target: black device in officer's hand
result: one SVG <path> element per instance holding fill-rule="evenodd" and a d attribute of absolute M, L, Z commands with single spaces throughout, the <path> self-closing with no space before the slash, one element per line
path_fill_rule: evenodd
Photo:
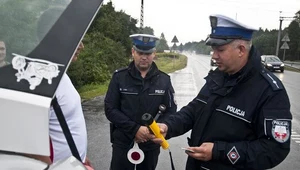
<path fill-rule="evenodd" d="M 154 118 L 155 121 L 157 121 L 160 116 L 161 114 L 162 116 L 162 113 L 166 110 L 166 106 L 162 104 L 160 105 L 159 106 L 159 110 L 155 117 Z"/>
<path fill-rule="evenodd" d="M 159 106 L 159 110 L 156 116 L 155 117 L 154 119 L 151 114 L 147 113 L 143 114 L 142 119 L 142 120 L 146 126 L 148 126 L 156 137 L 159 138 L 161 138 L 163 142 L 162 141 L 161 146 L 164 148 L 162 149 L 167 149 L 169 148 L 169 144 L 168 143 L 165 139 L 163 135 L 160 133 L 160 129 L 158 125 L 157 126 L 156 121 L 162 113 L 163 112 L 164 112 L 166 108 L 165 105 L 162 104 Z"/>
<path fill-rule="evenodd" d="M 194 151 L 184 147 L 180 148 L 183 150 L 185 150 L 185 152 L 196 153 Z"/>
<path fill-rule="evenodd" d="M 162 104 L 159 106 L 159 110 L 154 119 L 149 113 L 145 113 L 142 117 L 142 121 L 149 127 L 156 137 L 162 139 L 163 142 L 161 144 L 162 148 L 165 149 L 169 149 L 169 153 L 170 157 L 171 165 L 172 170 L 176 170 L 175 169 L 173 161 L 171 152 L 169 148 L 169 143 L 165 140 L 164 136 L 160 133 L 160 129 L 158 125 L 156 123 L 157 120 L 160 116 L 166 110 L 166 106 Z"/>

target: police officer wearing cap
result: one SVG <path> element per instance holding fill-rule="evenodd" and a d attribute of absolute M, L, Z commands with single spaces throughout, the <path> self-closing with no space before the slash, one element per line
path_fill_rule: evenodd
<path fill-rule="evenodd" d="M 216 60 L 217 68 L 209 73 L 206 78 L 206 83 L 198 94 L 190 103 L 175 114 L 173 114 L 160 125 L 161 129 L 168 138 L 181 135 L 192 129 L 191 135 L 188 139 L 188 143 L 190 152 L 186 152 L 188 156 L 186 167 L 187 170 L 198 170 L 203 169 L 207 170 L 266 169 L 274 167 L 283 161 L 289 153 L 290 149 L 291 122 L 292 118 L 289 99 L 286 91 L 281 81 L 269 71 L 262 67 L 259 53 L 251 44 L 251 37 L 255 29 L 249 27 L 223 15 L 211 15 L 210 19 L 212 31 L 205 43 L 212 47 L 213 53 L 212 58 Z M 162 141 L 159 139 L 153 139 L 158 143 Z"/>
<path fill-rule="evenodd" d="M 153 60 L 155 56 L 155 46 L 158 38 L 152 35 L 142 34 L 135 34 L 130 36 L 133 42 L 132 52 L 133 60 L 128 67 L 117 70 L 114 73 L 109 86 L 105 100 L 105 112 L 106 116 L 111 123 L 111 138 L 113 153 L 112 152 L 111 170 L 134 170 L 134 166 L 127 158 L 127 153 L 133 146 L 134 141 L 138 143 L 140 149 L 144 152 L 145 156 L 144 161 L 136 166 L 136 170 L 154 170 L 157 164 L 160 151 L 160 145 L 154 143 L 150 140 L 152 136 L 142 120 L 141 120 L 143 113 L 148 113 L 155 117 L 161 104 L 165 105 L 166 109 L 162 116 L 157 121 L 163 120 L 166 115 L 176 112 L 177 106 L 174 102 L 174 90 L 171 83 L 170 77 L 165 73 L 160 71 Z"/>

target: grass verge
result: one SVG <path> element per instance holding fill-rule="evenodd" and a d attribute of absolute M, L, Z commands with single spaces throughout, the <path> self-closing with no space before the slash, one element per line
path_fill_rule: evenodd
<path fill-rule="evenodd" d="M 293 71 L 296 72 L 300 72 L 300 69 L 295 68 L 287 65 L 285 65 L 285 70 Z"/>
<path fill-rule="evenodd" d="M 155 62 L 160 70 L 166 73 L 171 73 L 177 70 L 179 70 L 185 68 L 187 64 L 187 57 L 183 55 L 177 54 L 173 54 L 175 56 L 172 56 L 172 54 L 169 56 L 165 57 L 159 57 L 159 55 L 155 61 Z"/>
<path fill-rule="evenodd" d="M 95 84 L 85 85 L 78 89 L 79 95 L 80 93 L 81 98 L 83 101 L 86 100 L 94 98 L 98 96 L 104 95 L 107 91 L 107 90 L 109 83 L 110 82 L 106 82 L 103 84 Z"/>

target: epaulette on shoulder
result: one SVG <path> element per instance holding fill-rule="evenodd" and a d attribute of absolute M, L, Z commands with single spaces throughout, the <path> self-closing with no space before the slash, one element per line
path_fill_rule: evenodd
<path fill-rule="evenodd" d="M 124 71 L 128 69 L 128 67 L 123 67 L 125 68 L 121 68 L 114 71 L 114 74 Z"/>
<path fill-rule="evenodd" d="M 168 74 L 160 70 L 159 69 L 160 74 L 161 72 L 162 74 L 167 76 L 170 77 Z"/>
<path fill-rule="evenodd" d="M 281 90 L 283 89 L 283 85 L 282 83 L 275 75 L 268 71 L 264 69 L 262 69 L 260 73 L 261 73 L 261 74 L 267 81 L 270 85 L 274 91 Z"/>

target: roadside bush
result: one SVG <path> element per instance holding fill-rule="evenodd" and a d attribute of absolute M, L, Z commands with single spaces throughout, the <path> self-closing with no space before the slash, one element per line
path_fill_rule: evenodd
<path fill-rule="evenodd" d="M 90 34 L 86 35 L 83 41 L 85 47 L 79 56 L 78 61 L 72 63 L 68 71 L 69 76 L 76 87 L 78 88 L 84 85 L 91 84 L 101 84 L 105 82 L 111 78 L 111 73 L 115 70 L 128 64 L 128 58 L 124 57 L 126 56 L 124 47 L 120 44 L 110 39 L 105 37 L 103 34 L 95 32 Z"/>

